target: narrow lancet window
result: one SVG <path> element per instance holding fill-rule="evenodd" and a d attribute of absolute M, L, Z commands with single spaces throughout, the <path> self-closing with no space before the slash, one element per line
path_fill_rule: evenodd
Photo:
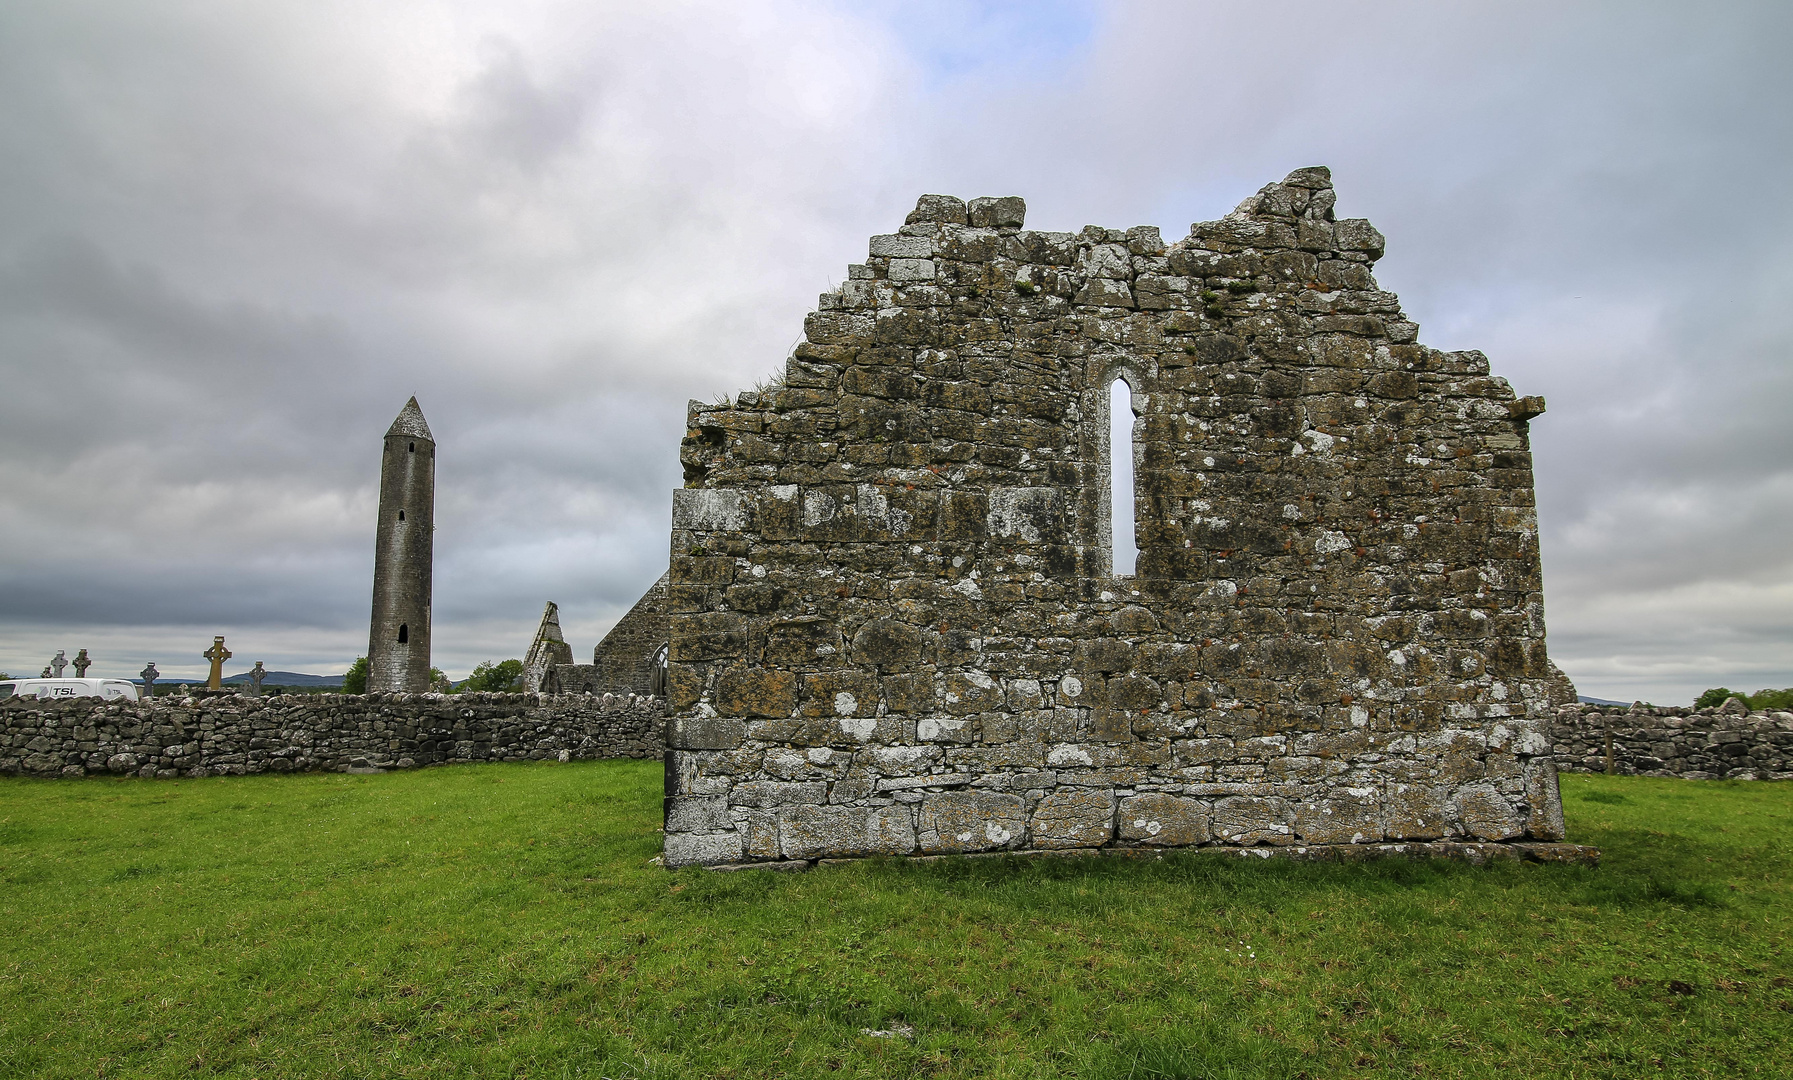
<path fill-rule="evenodd" d="M 405 521 L 405 511 L 401 509 L 397 513 L 397 520 L 401 522 Z"/>
<path fill-rule="evenodd" d="M 408 624 L 401 624 L 398 630 L 397 638 L 397 642 L 401 644 L 408 644 Z"/>
<path fill-rule="evenodd" d="M 1131 387 L 1124 378 L 1116 378 L 1110 386 L 1110 412 L 1109 455 L 1111 547 L 1114 575 L 1133 576 L 1136 569 L 1134 446 L 1135 413 L 1133 408 Z"/>

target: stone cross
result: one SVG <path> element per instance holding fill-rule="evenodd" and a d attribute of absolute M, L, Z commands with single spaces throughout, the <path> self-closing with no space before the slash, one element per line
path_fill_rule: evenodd
<path fill-rule="evenodd" d="M 78 678 L 85 678 L 85 673 L 92 664 L 87 649 L 81 648 L 72 664 L 76 671 Z"/>
<path fill-rule="evenodd" d="M 262 696 L 262 684 L 267 674 L 263 662 L 258 660 L 253 669 L 249 672 L 250 696 Z"/>
<path fill-rule="evenodd" d="M 144 697 L 153 699 L 154 693 L 154 684 L 159 677 L 159 673 L 154 662 L 150 661 L 140 674 L 144 685 Z"/>
<path fill-rule="evenodd" d="M 233 655 L 224 645 L 224 636 L 215 636 L 213 645 L 201 656 L 211 661 L 211 668 L 207 684 L 208 689 L 218 690 L 222 688 L 222 666 L 224 661 Z"/>
<path fill-rule="evenodd" d="M 53 677 L 51 669 L 49 666 L 45 666 L 41 673 L 40 677 L 47 679 Z"/>
<path fill-rule="evenodd" d="M 63 670 L 68 664 L 65 655 L 65 650 L 58 650 L 50 664 L 46 670 L 46 674 L 53 669 L 55 678 L 61 679 Z"/>

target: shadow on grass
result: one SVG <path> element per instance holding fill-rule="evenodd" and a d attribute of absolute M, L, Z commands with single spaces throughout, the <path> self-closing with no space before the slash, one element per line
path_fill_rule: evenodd
<path fill-rule="evenodd" d="M 1598 867 L 1500 863 L 1480 867 L 1446 859 L 1384 859 L 1348 864 L 1229 859 L 1196 853 L 1168 852 L 1160 859 L 1070 858 L 967 858 L 918 863 L 896 858 L 871 858 L 857 864 L 814 869 L 804 876 L 862 884 L 883 892 L 921 891 L 957 900 L 984 898 L 1014 911 L 1061 915 L 1111 910 L 1116 896 L 1133 889 L 1168 886 L 1226 909 L 1279 910 L 1320 906 L 1344 893 L 1362 899 L 1516 889 L 1535 891 L 1548 903 L 1626 908 L 1667 905 L 1686 909 L 1727 907 L 1724 883 L 1702 844 L 1687 838 L 1641 830 L 1608 830 L 1602 840 L 1611 846 L 1605 861 Z M 778 873 L 687 871 L 680 902 L 719 909 L 772 902 L 798 880 Z"/>
<path fill-rule="evenodd" d="M 1717 866 L 1709 857 L 1710 846 L 1686 837 L 1640 829 L 1607 829 L 1599 838 L 1607 854 L 1602 866 L 1573 876 L 1578 889 L 1564 897 L 1571 902 L 1630 908 L 1661 904 L 1689 909 L 1728 907 Z"/>

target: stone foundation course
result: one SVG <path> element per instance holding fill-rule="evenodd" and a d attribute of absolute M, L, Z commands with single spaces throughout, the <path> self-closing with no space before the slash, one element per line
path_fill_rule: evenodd
<path fill-rule="evenodd" d="M 301 771 L 378 771 L 465 762 L 653 758 L 662 755 L 663 706 L 658 700 L 608 695 L 478 694 L 393 694 L 357 695 L 203 696 L 122 703 L 93 698 L 52 701 L 13 698 L 0 703 L 0 772 L 41 777 L 107 775 L 161 777 L 227 775 Z"/>
<path fill-rule="evenodd" d="M 1183 849 L 1184 853 L 1215 858 L 1250 858 L 1308 862 L 1356 863 L 1384 859 L 1450 859 L 1483 866 L 1498 862 L 1528 862 L 1598 866 L 1602 852 L 1593 846 L 1558 842 L 1485 842 L 1433 841 L 1410 843 L 1342 844 L 1239 847 L 1220 845 Z M 1121 847 L 1101 848 L 1035 849 L 950 855 L 910 855 L 912 861 L 927 862 L 956 858 L 976 859 L 1017 857 L 1159 859 L 1166 853 L 1161 849 Z M 708 865 L 708 869 L 721 872 L 744 870 L 799 871 L 857 861 L 850 858 L 825 858 L 816 860 L 792 860 Z"/>
<path fill-rule="evenodd" d="M 1751 712 L 1739 698 L 1731 698 L 1723 707 L 1713 708 L 1578 705 L 1559 710 L 1552 732 L 1556 758 L 1563 771 L 1702 779 L 1793 780 L 1793 711 Z"/>

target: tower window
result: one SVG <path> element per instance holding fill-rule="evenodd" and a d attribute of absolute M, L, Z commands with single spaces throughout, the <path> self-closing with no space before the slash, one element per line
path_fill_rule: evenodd
<path fill-rule="evenodd" d="M 408 644 L 408 624 L 401 624 L 398 630 L 397 641 L 400 644 Z"/>
<path fill-rule="evenodd" d="M 408 452 L 415 452 L 415 442 L 409 442 L 408 445 Z"/>
<path fill-rule="evenodd" d="M 397 520 L 401 522 L 405 521 L 405 511 L 401 508 L 397 513 Z"/>
<path fill-rule="evenodd" d="M 1136 570 L 1137 552 L 1135 525 L 1134 432 L 1136 415 L 1132 403 L 1132 389 L 1124 377 L 1117 377 L 1110 386 L 1109 476 L 1112 573 L 1117 576 L 1133 576 Z"/>

